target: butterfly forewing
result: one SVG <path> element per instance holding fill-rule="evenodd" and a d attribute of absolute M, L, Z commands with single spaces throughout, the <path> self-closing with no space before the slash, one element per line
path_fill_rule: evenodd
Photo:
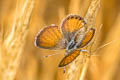
<path fill-rule="evenodd" d="M 61 28 L 61 32 L 60 29 L 59 30 L 58 26 L 52 25 L 48 27 L 46 27 L 42 30 L 40 31 L 36 37 L 35 42 L 36 46 L 41 47 L 39 48 L 50 49 L 66 49 L 67 55 L 65 55 L 65 56 L 61 61 L 59 65 L 59 67 L 63 67 L 67 65 L 76 59 L 77 55 L 78 57 L 80 53 L 80 49 L 79 51 L 78 48 L 82 48 L 88 44 L 92 39 L 95 33 L 95 29 L 93 28 L 91 28 L 87 30 L 87 28 L 86 23 L 84 19 L 78 15 L 69 15 L 68 17 L 64 19 L 60 28 Z"/>
<path fill-rule="evenodd" d="M 51 49 L 64 48 L 65 46 L 64 42 L 63 37 L 59 29 L 58 30 L 58 26 L 50 26 L 45 28 L 39 33 L 38 34 L 36 38 L 36 41 L 35 42 L 36 46 L 41 47 L 39 48 Z"/>
<path fill-rule="evenodd" d="M 63 67 L 67 65 L 73 61 L 78 55 L 79 57 L 80 51 L 81 50 L 76 50 L 70 53 L 62 59 L 62 60 L 59 65 L 59 67 Z"/>
<path fill-rule="evenodd" d="M 70 15 L 65 19 L 64 19 L 62 24 L 61 27 L 62 32 L 65 38 L 69 41 L 71 40 L 71 39 L 77 31 L 86 26 L 83 26 L 86 24 L 83 18 L 77 15 Z"/>
<path fill-rule="evenodd" d="M 81 48 L 85 46 L 91 41 L 94 36 L 95 32 L 95 28 L 90 28 L 89 30 L 85 35 L 82 41 L 78 47 Z"/>

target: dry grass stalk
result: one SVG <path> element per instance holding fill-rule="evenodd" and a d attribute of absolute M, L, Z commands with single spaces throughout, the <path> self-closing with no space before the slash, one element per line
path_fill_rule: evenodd
<path fill-rule="evenodd" d="M 70 13 L 78 14 L 79 10 L 79 5 L 81 0 L 70 0 L 69 13 L 72 14 Z"/>
<path fill-rule="evenodd" d="M 86 62 L 82 70 L 81 76 L 80 76 L 79 80 L 85 80 L 86 78 L 87 71 L 89 63 L 89 57 L 88 59 L 87 57 Z"/>
<path fill-rule="evenodd" d="M 65 16 L 65 9 L 62 7 L 60 7 L 59 10 L 59 18 L 60 22 L 59 20 L 60 23 L 62 19 L 65 18 L 66 14 Z"/>
<path fill-rule="evenodd" d="M 114 43 L 107 47 L 104 51 L 104 55 L 102 56 L 103 58 L 103 64 L 105 65 L 103 69 L 104 69 L 106 70 L 102 72 L 103 74 L 102 75 L 102 79 L 100 80 L 113 80 L 114 78 L 115 77 L 116 77 L 119 72 L 118 70 L 119 70 L 120 56 L 120 50 L 119 52 L 120 44 L 120 38 L 118 37 L 120 34 L 120 30 L 119 32 L 120 28 L 120 22 L 119 24 L 120 18 L 120 12 L 119 14 L 114 25 L 113 26 L 107 36 L 107 40 L 106 38 L 107 41 L 111 39 L 114 40 L 116 40 Z M 114 30 L 114 34 L 113 32 Z"/>
<path fill-rule="evenodd" d="M 110 32 L 109 32 L 105 41 L 105 43 L 112 41 L 112 43 L 108 46 L 102 49 L 101 50 L 99 56 L 100 54 L 99 58 L 93 59 L 92 57 L 91 61 L 91 65 L 89 69 L 90 71 L 91 76 L 91 80 L 114 80 L 112 79 L 119 80 L 120 78 L 118 77 L 119 73 L 119 67 L 120 59 L 119 55 L 120 56 L 119 52 L 120 40 L 119 42 L 120 38 L 118 37 L 120 34 L 120 30 L 119 32 L 120 28 L 120 22 L 119 24 L 120 18 L 120 13 L 118 17 L 115 22 L 115 23 L 111 29 L 110 28 Z M 94 68 L 94 72 L 93 70 Z"/>
<path fill-rule="evenodd" d="M 71 65 L 70 63 L 70 67 L 66 73 L 66 79 L 64 80 L 85 80 L 86 75 L 89 62 L 89 59 L 91 58 L 86 58 L 86 63 L 82 64 L 80 64 L 80 62 L 84 57 L 79 56 Z M 92 0 L 91 4 L 90 5 L 87 13 L 85 17 L 85 21 L 86 20 L 88 24 L 86 25 L 89 27 L 93 27 L 95 25 L 96 15 L 98 11 L 98 9 L 100 5 L 100 0 Z"/>
<path fill-rule="evenodd" d="M 92 1 L 86 14 L 85 18 L 87 22 L 88 27 L 94 27 L 96 19 L 96 17 L 98 10 L 100 6 L 100 0 L 92 0 Z"/>
<path fill-rule="evenodd" d="M 19 8 L 16 8 L 15 20 L 13 24 L 11 32 L 6 39 L 5 38 L 3 42 L 2 40 L 2 45 L 0 47 L 2 50 L 0 50 L 0 55 L 2 59 L 1 58 L 0 71 L 1 71 L 0 73 L 0 77 L 1 79 L 0 80 L 14 80 L 18 67 L 20 63 L 22 52 L 24 48 L 25 40 L 26 42 L 26 37 L 29 27 L 29 23 L 31 15 L 34 5 L 34 0 L 24 0 L 26 1 L 21 2 L 23 1 L 18 1 L 23 3 L 21 3 L 21 8 L 17 9 Z"/>

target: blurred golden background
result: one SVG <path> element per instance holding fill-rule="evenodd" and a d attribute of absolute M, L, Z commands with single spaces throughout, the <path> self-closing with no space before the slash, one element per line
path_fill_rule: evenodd
<path fill-rule="evenodd" d="M 63 58 L 65 51 L 59 51 L 61 50 L 55 51 L 42 49 L 35 47 L 34 42 L 36 34 L 44 27 L 53 24 L 60 26 L 62 20 L 69 14 L 78 14 L 83 17 L 84 17 L 92 0 L 26 0 L 27 1 L 34 1 L 33 6 L 31 13 L 30 18 L 27 25 L 29 27 L 25 27 L 25 30 L 23 30 L 19 31 L 19 30 L 20 25 L 17 29 L 14 30 L 18 30 L 18 32 L 22 34 L 22 31 L 28 32 L 27 33 L 25 38 L 22 36 L 23 37 L 24 40 L 20 40 L 22 39 L 21 37 L 18 42 L 14 43 L 21 45 L 23 49 L 16 48 L 16 53 L 20 51 L 21 49 L 20 55 L 17 54 L 16 57 L 20 56 L 19 62 L 18 69 L 15 69 L 16 71 L 14 79 L 4 78 L 3 78 L 5 74 L 10 72 L 11 73 L 14 68 L 14 67 L 10 68 L 11 70 L 9 71 L 10 70 L 7 71 L 5 66 L 8 66 L 10 60 L 9 58 L 14 54 L 13 50 L 9 51 L 10 47 L 5 47 L 6 44 L 9 44 L 8 37 L 12 31 L 14 26 L 15 17 L 19 16 L 20 15 L 22 10 L 21 10 L 24 6 L 25 0 L 5 0 L 0 0 L 0 80 L 70 80 L 66 78 L 62 68 L 58 68 L 58 65 L 61 59 Z M 100 5 L 100 7 L 97 14 L 95 27 L 97 28 L 97 31 L 102 23 L 103 24 L 102 28 L 100 31 L 96 45 L 99 46 L 110 42 L 113 41 L 110 45 L 106 46 L 99 50 L 98 50 L 96 54 L 99 55 L 95 57 L 91 57 L 90 64 L 89 64 L 85 80 L 120 80 L 120 36 L 120 0 L 101 0 Z M 49 54 L 53 54 L 55 53 L 61 53 L 61 54 L 54 56 L 46 58 L 42 57 Z M 23 21 L 26 20 L 26 17 L 22 17 Z M 12 41 L 10 43 L 12 46 Z M 6 53 L 10 53 L 11 54 L 6 54 Z M 78 79 L 73 79 L 76 80 L 80 80 Z M 4 55 L 8 55 L 7 57 Z"/>

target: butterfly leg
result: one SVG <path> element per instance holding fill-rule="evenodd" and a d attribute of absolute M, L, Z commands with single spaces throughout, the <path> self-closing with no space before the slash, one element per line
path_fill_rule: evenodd
<path fill-rule="evenodd" d="M 43 57 L 46 58 L 53 56 L 60 54 L 62 53 L 54 53 L 56 54 L 52 54 L 45 56 Z"/>
<path fill-rule="evenodd" d="M 90 56 L 90 51 L 86 50 L 80 50 L 81 52 L 85 52 L 89 54 Z"/>
<path fill-rule="evenodd" d="M 89 50 L 86 50 L 84 49 L 79 51 L 83 52 L 83 55 L 80 55 L 83 57 L 81 62 L 82 64 L 86 62 L 86 58 L 90 57 L 90 54 Z"/>
<path fill-rule="evenodd" d="M 89 53 L 89 51 L 87 50 L 80 50 L 81 52 L 85 52 Z"/>
<path fill-rule="evenodd" d="M 64 66 L 63 74 L 64 73 L 66 72 L 66 67 Z"/>

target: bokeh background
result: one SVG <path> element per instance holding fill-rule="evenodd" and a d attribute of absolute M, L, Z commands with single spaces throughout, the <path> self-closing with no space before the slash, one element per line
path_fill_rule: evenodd
<path fill-rule="evenodd" d="M 84 17 L 87 11 L 90 4 L 91 0 L 35 0 L 35 4 L 30 21 L 28 34 L 26 40 L 26 41 L 23 52 L 22 53 L 22 58 L 20 62 L 19 68 L 15 77 L 15 80 L 64 80 L 63 68 L 58 68 L 58 65 L 61 59 L 63 58 L 65 51 L 59 51 L 61 50 L 55 51 L 42 49 L 35 47 L 34 42 L 36 34 L 43 28 L 52 24 L 56 24 L 56 25 L 60 26 L 62 20 L 69 14 L 78 14 L 83 17 Z M 91 57 L 92 59 L 90 62 L 88 69 L 87 74 L 86 80 L 120 80 L 120 0 L 101 0 L 100 7 L 97 15 L 95 28 L 96 27 L 98 31 L 101 24 L 103 24 L 102 28 L 100 31 L 96 45 L 99 46 L 110 42 L 114 40 L 111 44 L 97 51 L 96 54 L 99 56 L 95 57 Z M 12 28 L 12 24 L 16 15 L 14 15 L 17 3 L 17 1 L 21 2 L 20 5 L 23 0 L 0 0 L 0 27 L 4 27 L 4 32 L 6 36 L 10 33 Z M 53 54 L 55 53 L 61 53 L 61 54 L 54 56 L 46 58 L 42 57 L 49 54 Z"/>

